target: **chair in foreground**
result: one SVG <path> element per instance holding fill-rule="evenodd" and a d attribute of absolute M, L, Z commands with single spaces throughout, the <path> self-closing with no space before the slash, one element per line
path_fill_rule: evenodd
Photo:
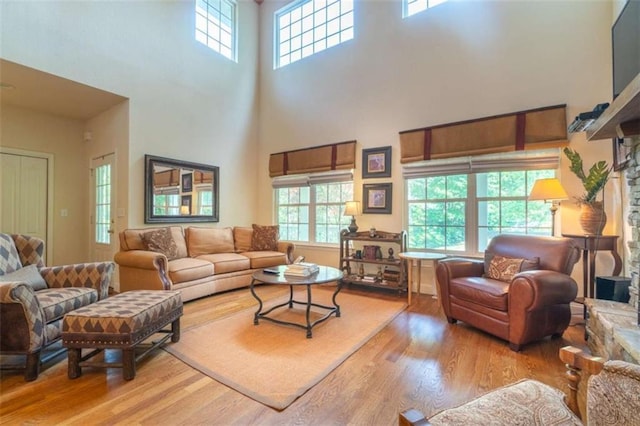
<path fill-rule="evenodd" d="M 523 345 L 549 336 L 560 337 L 568 326 L 571 318 L 570 304 L 577 296 L 577 284 L 570 276 L 573 267 L 579 258 L 579 250 L 570 239 L 525 235 L 503 235 L 494 236 L 486 248 L 484 260 L 451 258 L 441 261 L 437 269 L 437 280 L 441 303 L 448 322 L 452 324 L 459 320 L 508 341 L 512 350 L 519 351 Z"/>
<path fill-rule="evenodd" d="M 615 425 L 636 426 L 640 424 L 640 365 L 619 361 L 604 361 L 600 358 L 584 355 L 580 349 L 572 347 L 565 347 L 560 350 L 560 359 L 567 364 L 568 398 L 559 390 L 535 380 L 527 379 L 489 392 L 463 405 L 441 411 L 427 420 L 422 413 L 414 409 L 407 410 L 399 414 L 399 426 L 454 425 L 582 425 L 577 399 L 577 395 L 582 376 L 586 374 L 594 374 L 589 378 L 586 392 L 585 425 Z"/>
<path fill-rule="evenodd" d="M 62 352 L 64 349 L 51 352 L 44 359 L 41 355 L 46 348 L 61 339 L 62 322 L 64 314 L 108 297 L 108 289 L 115 264 L 111 262 L 100 262 L 48 267 L 43 263 L 44 242 L 40 239 L 23 235 L 0 234 L 0 356 L 13 355 L 26 356 L 26 360 L 23 364 L 7 363 L 3 360 L 2 369 L 25 369 L 24 377 L 26 381 L 35 380 L 38 376 L 41 364 Z"/>

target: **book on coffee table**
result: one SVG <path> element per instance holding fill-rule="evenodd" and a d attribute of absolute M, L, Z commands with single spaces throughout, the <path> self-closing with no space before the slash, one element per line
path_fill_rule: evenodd
<path fill-rule="evenodd" d="M 285 268 L 285 275 L 299 276 L 304 277 L 309 276 L 318 271 L 319 269 L 318 264 L 303 262 L 291 264 Z"/>

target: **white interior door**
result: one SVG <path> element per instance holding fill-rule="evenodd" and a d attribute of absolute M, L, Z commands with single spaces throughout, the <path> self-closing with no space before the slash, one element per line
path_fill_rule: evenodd
<path fill-rule="evenodd" d="M 47 227 L 48 222 L 49 158 L 16 153 L 0 152 L 0 206 L 0 231 L 6 233 L 18 233 L 41 238 L 45 243 L 45 247 L 49 247 Z"/>
<path fill-rule="evenodd" d="M 92 251 L 91 256 L 93 261 L 112 261 L 118 248 L 118 242 L 114 232 L 115 226 L 114 206 L 115 194 L 114 195 L 115 158 L 115 154 L 109 154 L 92 160 L 91 170 L 92 188 L 92 212 L 91 216 L 92 232 Z"/>

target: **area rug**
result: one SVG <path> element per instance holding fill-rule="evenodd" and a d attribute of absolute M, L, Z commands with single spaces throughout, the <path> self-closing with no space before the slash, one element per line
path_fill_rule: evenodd
<path fill-rule="evenodd" d="M 257 325 L 252 324 L 257 307 L 250 309 L 188 329 L 182 333 L 180 341 L 166 346 L 165 350 L 197 370 L 261 403 L 279 410 L 285 408 L 319 382 L 376 334 L 406 307 L 406 303 L 344 293 L 339 293 L 336 299 L 341 309 L 341 318 L 333 316 L 313 328 L 313 338 L 306 338 L 306 329 L 278 324 L 263 320 Z M 282 320 L 304 323 L 305 309 L 295 304 L 293 309 L 281 308 L 270 315 Z M 313 303 L 329 305 L 334 290 L 330 288 L 313 288 Z M 267 308 L 286 301 L 284 297 L 264 302 Z M 320 311 L 312 307 L 312 318 L 321 316 Z M 297 295 L 296 300 L 306 300 L 305 292 Z"/>

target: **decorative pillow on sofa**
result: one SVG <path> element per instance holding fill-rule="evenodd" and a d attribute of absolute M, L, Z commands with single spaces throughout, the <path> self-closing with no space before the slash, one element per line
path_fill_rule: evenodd
<path fill-rule="evenodd" d="M 234 245 L 233 232 L 232 227 L 216 228 L 194 227 L 188 227 L 185 231 L 189 256 L 194 257 L 206 254 L 227 253 L 233 253 L 235 249 Z"/>
<path fill-rule="evenodd" d="M 279 235 L 279 225 L 269 226 L 265 226 L 253 224 L 253 233 L 251 247 L 251 251 L 277 251 Z"/>
<path fill-rule="evenodd" d="M 147 232 L 141 234 L 141 238 L 147 250 L 148 250 L 164 254 L 168 260 L 172 260 L 178 258 L 178 247 L 172 235 L 170 228 L 159 228 L 159 229 Z"/>
<path fill-rule="evenodd" d="M 0 275 L 0 282 L 24 282 L 30 285 L 34 291 L 42 290 L 48 288 L 44 279 L 35 265 L 29 265 L 8 274 Z"/>
<path fill-rule="evenodd" d="M 243 252 L 250 251 L 252 242 L 253 230 L 251 227 L 234 227 L 233 232 L 236 252 L 240 253 Z"/>
<path fill-rule="evenodd" d="M 488 278 L 494 279 L 506 282 L 510 282 L 517 273 L 525 271 L 539 269 L 539 258 L 528 259 L 516 258 L 510 258 L 497 255 L 493 255 L 490 259 L 488 268 L 486 271 L 485 276 Z"/>

